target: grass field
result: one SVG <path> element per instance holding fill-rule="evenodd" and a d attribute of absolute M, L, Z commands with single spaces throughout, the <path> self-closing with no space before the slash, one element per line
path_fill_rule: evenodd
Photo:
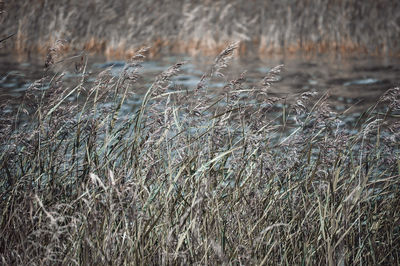
<path fill-rule="evenodd" d="M 400 54 L 399 46 L 400 32 L 400 3 L 392 0 L 349 0 L 345 1 L 333 0 L 304 1 L 258 0 L 243 1 L 239 0 L 197 1 L 178 0 L 116 1 L 94 0 L 83 1 L 75 0 L 36 0 L 32 1 L 15 0 L 1 1 L 0 8 L 0 39 L 15 33 L 13 38 L 2 44 L 1 48 L 20 53 L 46 53 L 48 47 L 57 39 L 68 40 L 71 51 L 84 49 L 105 53 L 113 57 L 129 55 L 142 45 L 151 45 L 150 56 L 154 56 L 164 52 L 174 52 L 192 54 L 215 54 L 230 42 L 241 41 L 239 52 L 243 57 L 253 53 L 259 56 L 264 56 L 270 53 L 303 51 L 314 52 L 338 52 L 344 54 L 374 54 L 394 56 Z"/>
<path fill-rule="evenodd" d="M 0 262 L 9 265 L 76 264 L 83 265 L 215 264 L 361 265 L 400 265 L 400 159 L 399 155 L 400 127 L 400 88 L 394 88 L 388 91 L 351 126 L 343 122 L 346 113 L 336 113 L 329 108 L 328 96 L 305 92 L 292 103 L 269 95 L 269 88 L 280 85 L 275 82 L 283 66 L 272 68 L 264 79 L 255 84 L 248 84 L 245 73 L 226 83 L 220 94 L 211 93 L 207 87 L 210 80 L 222 75 L 239 44 L 231 44 L 221 52 L 196 86 L 192 88 L 178 88 L 172 81 L 184 63 L 177 63 L 156 77 L 134 113 L 122 113 L 121 108 L 132 94 L 146 49 L 138 50 L 127 63 L 119 77 L 113 77 L 108 69 L 99 74 L 95 82 L 88 85 L 85 64 L 78 66 L 79 75 L 74 86 L 63 84 L 62 73 L 51 71 L 55 63 L 48 59 L 48 74 L 30 86 L 16 112 L 5 112 L 7 105 L 1 106 L 0 185 Z"/>

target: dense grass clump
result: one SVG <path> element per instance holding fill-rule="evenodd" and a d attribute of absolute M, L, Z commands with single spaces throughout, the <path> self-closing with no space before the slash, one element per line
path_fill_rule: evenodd
<path fill-rule="evenodd" d="M 72 0 L 15 0 L 11 1 L 0 1 L 0 40 L 16 33 L 14 37 L 1 45 L 24 54 L 33 51 L 45 52 L 50 43 L 57 39 L 68 39 L 70 47 L 79 50 L 84 48 L 103 52 L 115 56 L 120 56 L 135 49 L 135 45 L 152 44 L 151 54 L 157 54 L 161 51 L 170 50 L 175 52 L 196 54 L 200 52 L 213 54 L 229 42 L 236 40 L 242 40 L 240 50 L 241 54 L 256 52 L 260 55 L 282 51 L 294 52 L 300 50 L 321 52 L 364 53 L 390 55 L 399 55 L 400 23 L 400 2 L 392 0 L 349 0 L 345 1 L 331 0 L 306 1 L 302 0 L 283 1 L 279 0 L 254 0 L 250 1 L 234 0 L 203 1 L 191 0 L 169 0 L 165 1 L 155 0 L 140 1 Z"/>
<path fill-rule="evenodd" d="M 138 51 L 116 79 L 108 69 L 99 74 L 95 82 L 88 83 L 84 65 L 76 86 L 66 86 L 60 72 L 33 83 L 26 93 L 24 103 L 14 115 L 3 113 L 1 122 L 0 171 L 1 176 L 0 261 L 5 264 L 79 264 L 83 265 L 164 264 L 327 264 L 331 265 L 366 264 L 400 264 L 400 185 L 399 132 L 400 88 L 391 89 L 351 127 L 342 121 L 343 115 L 330 110 L 326 95 L 318 98 L 311 92 L 302 93 L 291 105 L 267 92 L 277 79 L 281 66 L 274 67 L 260 83 L 251 85 L 246 82 L 245 73 L 227 83 L 220 93 L 209 93 L 208 82 L 222 73 L 237 45 L 233 44 L 223 50 L 195 88 L 176 88 L 172 81 L 184 63 L 175 64 L 157 77 L 134 112 L 126 112 L 123 107 L 136 83 L 145 50 Z M 377 112 L 380 104 L 386 105 L 385 112 Z"/>

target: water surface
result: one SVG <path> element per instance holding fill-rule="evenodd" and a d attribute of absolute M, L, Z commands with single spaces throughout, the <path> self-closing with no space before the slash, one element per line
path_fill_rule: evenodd
<path fill-rule="evenodd" d="M 292 98 L 304 91 L 314 91 L 322 93 L 329 91 L 331 105 L 339 112 L 352 106 L 353 112 L 360 112 L 370 106 L 388 89 L 399 85 L 400 69 L 400 60 L 396 58 L 389 58 L 359 57 L 346 58 L 322 56 L 295 56 L 283 56 L 266 59 L 235 59 L 225 71 L 225 77 L 212 79 L 209 86 L 217 90 L 230 80 L 238 77 L 242 72 L 247 71 L 246 75 L 248 83 L 258 84 L 271 68 L 277 65 L 284 64 L 284 68 L 277 83 L 270 89 L 271 95 Z M 7 100 L 16 100 L 21 99 L 25 91 L 33 81 L 42 78 L 45 72 L 44 67 L 45 58 L 39 57 L 29 58 L 18 58 L 2 54 L 0 58 L 0 102 L 3 103 Z M 159 58 L 145 61 L 141 70 L 142 79 L 132 88 L 138 96 L 143 95 L 158 74 L 177 62 L 186 61 L 180 74 L 173 80 L 175 85 L 182 88 L 194 88 L 213 60 L 208 57 L 201 57 L 193 58 L 183 55 L 176 55 L 172 56 L 163 56 Z M 88 56 L 87 71 L 93 79 L 100 72 L 110 66 L 112 75 L 118 76 L 126 62 L 115 60 L 108 60 L 101 56 Z M 73 59 L 58 69 L 66 72 L 65 80 L 72 80 L 79 76 L 75 71 Z"/>

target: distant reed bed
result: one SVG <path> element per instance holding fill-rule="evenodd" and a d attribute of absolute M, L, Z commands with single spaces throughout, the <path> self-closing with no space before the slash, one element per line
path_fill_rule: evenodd
<path fill-rule="evenodd" d="M 251 53 L 262 55 L 279 52 L 295 52 L 300 50 L 314 52 L 364 53 L 386 55 L 399 55 L 400 23 L 400 5 L 397 1 L 387 0 L 350 0 L 346 1 L 328 0 L 309 1 L 297 0 L 293 1 L 265 0 L 242 1 L 238 0 L 198 1 L 171 0 L 167 1 L 154 0 L 140 1 L 116 1 L 94 0 L 85 1 L 71 0 L 39 0 L 31 1 L 16 0 L 3 2 L 0 6 L 0 39 L 16 33 L 15 37 L 2 45 L 3 49 L 15 50 L 21 53 L 38 52 L 45 53 L 50 44 L 57 39 L 69 40 L 71 49 L 85 49 L 105 53 L 111 56 L 121 56 L 130 55 L 137 49 L 136 45 L 151 44 L 150 57 L 162 52 L 197 53 L 215 54 L 215 51 L 223 49 L 229 42 L 240 40 L 241 44 L 239 51 L 240 55 Z"/>
<path fill-rule="evenodd" d="M 208 86 L 210 81 L 223 74 L 238 44 L 231 44 L 221 52 L 195 87 L 185 88 L 175 86 L 173 81 L 185 62 L 175 64 L 156 77 L 135 112 L 122 112 L 124 104 L 133 93 L 147 49 L 139 50 L 131 57 L 118 77 L 112 76 L 109 68 L 100 73 L 94 82 L 89 83 L 84 60 L 78 60 L 76 86 L 64 85 L 63 72 L 54 72 L 56 62 L 51 61 L 61 46 L 59 42 L 49 53 L 46 76 L 30 85 L 24 97 L 24 102 L 12 113 L 4 111 L 9 105 L 1 105 L 0 144 L 0 233 L 0 262 L 9 265 L 52 265 L 56 264 L 105 265 L 193 264 L 198 265 L 233 264 L 345 265 L 354 264 L 375 265 L 380 264 L 395 265 L 400 263 L 400 121 L 400 88 L 394 88 L 386 92 L 360 119 L 357 125 L 346 125 L 342 119 L 344 115 L 331 110 L 326 96 L 304 91 L 292 104 L 269 94 L 270 86 L 280 86 L 276 82 L 282 66 L 273 67 L 257 84 L 248 83 L 245 73 L 227 82 L 219 94 L 210 93 Z"/>

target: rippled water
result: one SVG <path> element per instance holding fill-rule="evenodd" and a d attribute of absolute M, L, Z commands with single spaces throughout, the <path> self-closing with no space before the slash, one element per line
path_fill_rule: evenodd
<path fill-rule="evenodd" d="M 209 87 L 217 89 L 224 86 L 226 82 L 240 75 L 243 71 L 247 71 L 247 80 L 251 83 L 258 83 L 272 67 L 281 64 L 285 65 L 279 81 L 270 90 L 271 94 L 292 98 L 299 93 L 310 90 L 320 92 L 330 91 L 330 102 L 338 112 L 353 106 L 353 112 L 359 112 L 373 104 L 384 91 L 395 86 L 399 86 L 400 76 L 400 60 L 396 58 L 375 58 L 371 57 L 353 58 L 290 56 L 285 57 L 281 56 L 262 60 L 258 59 L 251 60 L 235 59 L 226 71 L 225 78 L 213 79 Z M 0 58 L 0 101 L 3 102 L 9 99 L 17 99 L 21 97 L 26 89 L 33 81 L 42 77 L 44 72 L 44 58 L 26 59 L 20 59 L 3 54 Z M 166 56 L 144 62 L 141 72 L 143 78 L 138 82 L 140 83 L 133 88 L 138 95 L 144 94 L 149 85 L 153 82 L 156 76 L 173 64 L 182 61 L 186 61 L 179 76 L 174 79 L 175 86 L 192 88 L 196 86 L 202 75 L 211 64 L 213 58 L 203 57 L 192 58 L 180 55 L 182 56 Z M 117 76 L 124 67 L 125 61 L 109 61 L 99 56 L 90 56 L 88 63 L 88 72 L 92 74 L 93 78 L 100 72 L 110 66 L 113 74 Z M 73 79 L 77 77 L 72 67 L 62 69 L 67 71 L 65 79 Z"/>

